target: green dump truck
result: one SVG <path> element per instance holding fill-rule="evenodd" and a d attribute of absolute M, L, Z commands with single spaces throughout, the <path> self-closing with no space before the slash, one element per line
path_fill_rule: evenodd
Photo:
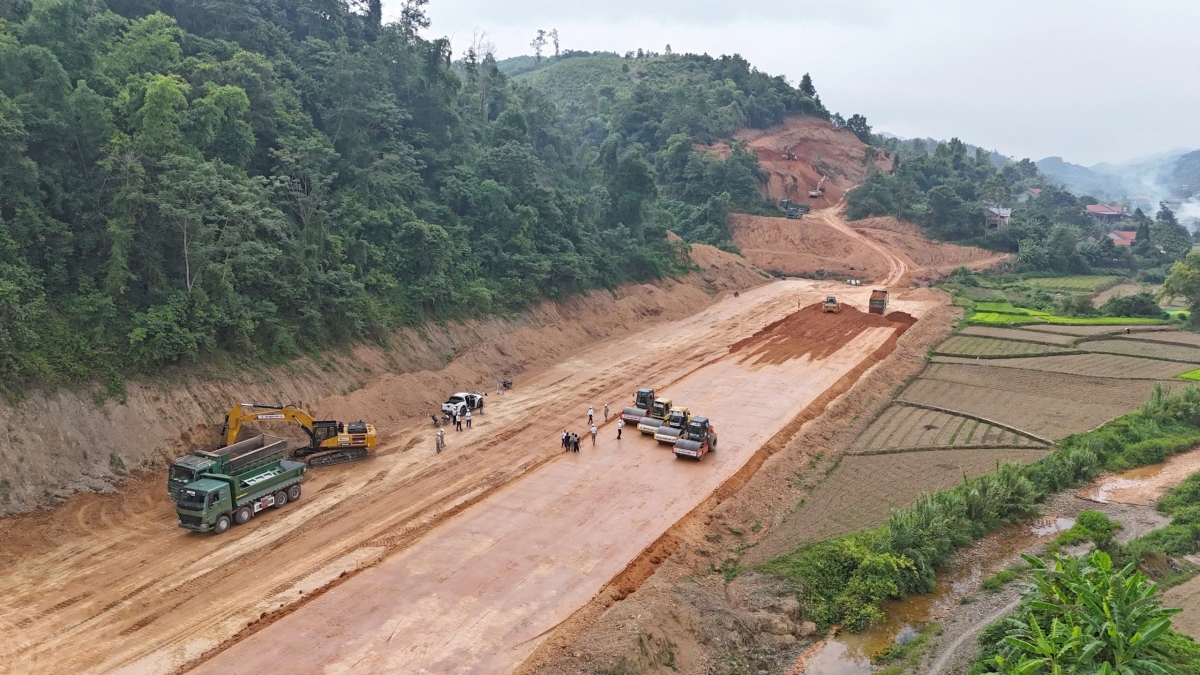
<path fill-rule="evenodd" d="M 184 458 L 184 466 L 198 464 L 191 457 L 211 459 L 213 463 L 205 468 L 190 482 L 178 488 L 176 500 L 179 527 L 202 532 L 224 533 L 233 524 L 245 524 L 256 514 L 270 507 L 280 508 L 290 501 L 297 501 L 301 495 L 301 481 L 307 469 L 305 464 L 284 459 L 285 442 L 267 437 L 258 441 L 262 452 L 252 451 L 233 457 L 221 457 L 219 453 L 194 454 Z M 224 451 L 236 448 L 240 443 L 220 449 Z M 252 459 L 240 462 L 252 453 Z"/>
<path fill-rule="evenodd" d="M 176 459 L 169 468 L 167 490 L 172 501 L 178 501 L 179 495 L 183 487 L 198 480 L 206 474 L 237 475 L 285 458 L 287 449 L 287 442 L 283 439 L 266 435 L 260 435 L 221 448 L 215 451 L 196 450 L 191 454 Z"/>

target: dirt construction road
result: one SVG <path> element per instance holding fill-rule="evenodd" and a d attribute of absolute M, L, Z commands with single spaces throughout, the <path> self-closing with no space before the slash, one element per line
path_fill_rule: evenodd
<path fill-rule="evenodd" d="M 582 605 L 641 551 L 743 465 L 761 445 L 819 394 L 873 353 L 894 331 L 855 312 L 824 316 L 841 327 L 835 350 L 811 361 L 812 344 L 796 344 L 788 358 L 786 339 L 761 353 L 749 348 L 730 354 L 729 347 L 834 290 L 850 304 L 865 308 L 868 290 L 802 281 L 773 283 L 719 303 L 689 318 L 600 344 L 522 381 L 516 394 L 488 398 L 487 411 L 469 432 L 448 431 L 449 448 L 435 456 L 429 422 L 386 430 L 387 440 L 369 461 L 310 472 L 302 501 L 261 516 L 219 538 L 179 530 L 160 481 L 144 481 L 115 496 L 98 498 L 100 514 L 79 523 L 79 535 L 11 559 L 0 585 L 0 672 L 162 672 L 197 666 L 198 672 L 248 672 L 256 669 L 412 672 L 503 672 L 519 662 L 554 626 Z M 557 438 L 564 428 L 584 432 L 586 406 L 621 408 L 636 386 L 653 385 L 716 422 L 720 450 L 700 463 L 675 461 L 668 450 L 630 429 L 618 445 L 613 424 L 602 427 L 600 444 L 577 455 L 561 454 Z M 920 316 L 927 307 L 895 298 L 889 309 Z"/>

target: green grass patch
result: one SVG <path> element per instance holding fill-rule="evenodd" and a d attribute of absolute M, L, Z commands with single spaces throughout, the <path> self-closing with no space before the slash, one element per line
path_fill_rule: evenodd
<path fill-rule="evenodd" d="M 1176 378 L 1187 380 L 1200 382 L 1200 368 L 1195 370 L 1189 371 L 1176 376 Z"/>
<path fill-rule="evenodd" d="M 990 593 L 997 593 L 1007 584 L 1023 576 L 1030 569 L 1030 565 L 1024 562 L 1020 562 L 998 572 L 981 582 L 981 588 Z"/>
<path fill-rule="evenodd" d="M 1080 275 L 1076 276 L 1045 278 L 1031 278 L 1024 281 L 1025 285 L 1045 290 L 1069 291 L 1074 292 L 1097 292 L 1113 285 L 1120 281 L 1120 277 L 1112 276 Z"/>

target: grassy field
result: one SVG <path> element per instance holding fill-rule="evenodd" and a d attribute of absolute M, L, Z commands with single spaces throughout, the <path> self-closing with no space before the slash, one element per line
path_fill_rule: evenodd
<path fill-rule="evenodd" d="M 951 337 L 936 348 L 935 353 L 962 356 L 988 356 L 992 357 L 1007 356 L 1021 356 L 1062 352 L 1064 348 L 1041 343 L 1021 342 L 978 336 L 960 336 Z"/>
<path fill-rule="evenodd" d="M 854 451 L 863 452 L 918 447 L 922 448 L 939 447 L 966 447 L 984 445 L 1010 445 L 1023 447 L 1041 445 L 1038 441 L 994 425 L 970 418 L 910 406 L 892 405 L 859 437 Z"/>
<path fill-rule="evenodd" d="M 1120 380 L 993 365 L 975 365 L 935 362 L 897 398 L 901 401 L 933 406 L 992 420 L 1043 438 L 1055 439 L 1094 428 L 1103 422 L 1136 409 L 1149 398 L 1155 382 L 1148 380 Z M 1050 356 L 1027 359 L 1033 363 L 1060 357 Z"/>
<path fill-rule="evenodd" d="M 1023 283 L 1032 287 L 1050 291 L 1063 291 L 1092 293 L 1100 291 L 1113 285 L 1120 281 L 1120 277 L 1110 276 L 1070 276 L 1066 277 L 1026 279 Z"/>
<path fill-rule="evenodd" d="M 1130 326 L 1082 326 L 1038 324 L 1026 327 L 1025 330 L 1041 333 L 1050 333 L 1080 336 L 1090 336 L 1108 334 L 1123 334 L 1126 327 L 1140 332 L 1173 332 L 1179 330 L 1176 326 L 1165 324 Z"/>
<path fill-rule="evenodd" d="M 1168 380 L 1193 367 L 1191 364 L 1172 361 L 1146 359 L 1123 355 L 1098 353 L 1052 355 L 986 360 L 987 364 L 1000 367 L 1060 373 L 1102 378 L 1123 379 Z M 975 365 L 979 362 L 970 357 L 936 356 L 934 362 Z"/>
<path fill-rule="evenodd" d="M 1118 326 L 1163 324 L 1164 320 L 1133 317 L 1062 317 L 1049 312 L 1013 306 L 1007 302 L 976 302 L 974 312 L 968 319 L 970 324 L 985 325 L 1036 324 L 1041 323 L 1059 325 L 1102 326 L 1109 325 Z"/>

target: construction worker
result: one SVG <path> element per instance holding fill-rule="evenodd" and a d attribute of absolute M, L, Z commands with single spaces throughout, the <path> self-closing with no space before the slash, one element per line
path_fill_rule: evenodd
<path fill-rule="evenodd" d="M 564 430 L 562 434 L 561 444 L 564 450 L 568 449 L 568 442 L 569 436 L 568 431 Z"/>
<path fill-rule="evenodd" d="M 605 403 L 603 410 L 604 419 L 605 423 L 607 423 L 609 416 L 609 404 Z"/>
<path fill-rule="evenodd" d="M 454 417 L 455 425 L 457 431 L 462 431 L 462 420 L 461 413 L 456 412 Z"/>
<path fill-rule="evenodd" d="M 590 428 L 590 432 L 592 444 L 592 447 L 596 445 L 597 428 L 593 423 Z"/>
<path fill-rule="evenodd" d="M 444 429 L 439 428 L 435 436 L 435 445 L 436 453 L 440 454 L 445 442 L 444 439 Z"/>
<path fill-rule="evenodd" d="M 470 429 L 472 426 L 472 412 L 468 409 L 465 414 L 466 428 Z"/>
<path fill-rule="evenodd" d="M 588 419 L 588 423 L 590 426 L 593 422 L 593 418 L 594 414 L 593 408 L 590 404 L 587 413 Z"/>
<path fill-rule="evenodd" d="M 623 419 L 619 418 L 617 422 L 617 430 L 618 432 L 617 439 L 620 440 L 624 423 Z"/>

